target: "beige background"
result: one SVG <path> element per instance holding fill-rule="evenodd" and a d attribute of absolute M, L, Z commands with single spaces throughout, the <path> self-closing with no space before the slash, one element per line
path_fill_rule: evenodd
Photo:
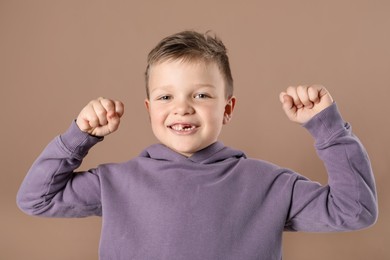
<path fill-rule="evenodd" d="M 154 142 L 143 103 L 144 95 L 143 75 L 147 53 L 162 37 L 184 29 L 213 30 L 223 39 L 229 50 L 238 101 L 234 119 L 225 129 L 221 139 L 226 144 L 246 151 L 249 156 L 264 159 L 296 170 L 314 180 L 326 183 L 326 174 L 313 149 L 313 141 L 306 131 L 285 119 L 278 100 L 278 92 L 290 85 L 321 82 L 331 91 L 345 119 L 350 122 L 369 152 L 375 173 L 379 192 L 380 216 L 376 226 L 359 232 L 330 234 L 287 233 L 284 237 L 284 257 L 291 260 L 320 259 L 390 259 L 389 188 L 389 143 L 390 21 L 390 1 L 384 1 L 217 1 L 102 1 L 0 0 L 0 45 L 1 149 L 0 200 L 1 204 L 0 225 L 0 259 L 97 259 L 101 218 L 71 219 L 46 219 L 26 216 L 18 210 L 15 203 L 16 192 L 29 167 L 46 144 L 56 135 L 66 130 L 81 108 L 91 99 L 100 96 L 122 99 L 127 109 L 120 130 L 95 148 L 85 161 L 83 168 L 93 167 L 99 163 L 124 161 L 135 156 L 146 146 Z"/>

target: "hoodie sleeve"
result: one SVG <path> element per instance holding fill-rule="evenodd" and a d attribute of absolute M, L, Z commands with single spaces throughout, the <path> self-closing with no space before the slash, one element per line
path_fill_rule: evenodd
<path fill-rule="evenodd" d="M 343 121 L 335 103 L 318 114 L 308 122 L 304 126 L 315 139 L 315 146 L 320 159 L 324 162 L 328 175 L 328 185 L 323 186 L 300 177 L 295 181 L 289 214 L 286 224 L 286 230 L 299 231 L 320 232 L 341 231 L 358 230 L 374 224 L 377 218 L 377 198 L 374 178 L 368 156 L 360 141 L 351 131 L 351 126 Z"/>
<path fill-rule="evenodd" d="M 62 135 L 58 136 L 52 140 L 33 164 L 22 183 L 17 195 L 17 204 L 21 210 L 30 215 L 36 215 L 50 217 L 82 217 L 92 215 L 101 215 L 100 190 L 100 184 L 98 176 L 94 170 L 83 172 L 74 172 L 79 166 L 91 147 L 103 139 L 95 137 L 81 131 L 74 121 L 69 129 Z"/>

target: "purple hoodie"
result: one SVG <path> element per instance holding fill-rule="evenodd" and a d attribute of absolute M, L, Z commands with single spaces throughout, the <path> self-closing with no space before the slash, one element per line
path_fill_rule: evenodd
<path fill-rule="evenodd" d="M 315 139 L 317 152 L 325 165 L 329 176 L 329 184 L 323 186 L 296 173 L 264 161 L 247 158 L 243 152 L 227 147 L 217 142 L 187 158 L 160 144 L 150 146 L 137 157 L 125 163 L 104 164 L 85 172 L 75 172 L 91 147 L 101 140 L 80 131 L 75 123 L 63 134 L 52 141 L 34 163 L 21 186 L 17 198 L 18 206 L 28 214 L 52 217 L 81 217 L 97 215 L 103 217 L 100 247 L 100 259 L 183 259 L 187 260 L 246 259 L 281 259 L 282 250 L 281 246 L 283 230 L 321 232 L 357 230 L 371 225 L 377 220 L 377 208 L 375 184 L 368 156 L 360 142 L 351 132 L 350 126 L 342 120 L 335 103 L 311 119 L 305 126 Z"/>

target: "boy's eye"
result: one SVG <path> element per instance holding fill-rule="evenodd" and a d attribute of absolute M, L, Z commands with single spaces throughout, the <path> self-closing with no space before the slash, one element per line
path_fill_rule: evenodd
<path fill-rule="evenodd" d="M 165 96 L 161 96 L 157 99 L 160 100 L 161 100 L 165 101 L 171 99 L 171 97 L 167 95 L 163 95 Z"/>
<path fill-rule="evenodd" d="M 195 98 L 204 99 L 210 97 L 208 95 L 203 93 L 198 93 L 200 94 L 196 94 L 195 97 Z"/>

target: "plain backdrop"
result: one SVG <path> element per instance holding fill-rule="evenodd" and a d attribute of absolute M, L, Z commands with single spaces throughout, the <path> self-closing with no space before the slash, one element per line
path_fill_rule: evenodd
<path fill-rule="evenodd" d="M 86 169 L 107 162 L 122 162 L 138 155 L 143 148 L 155 142 L 143 103 L 145 96 L 143 76 L 147 53 L 165 36 L 188 28 L 202 32 L 213 30 L 228 47 L 235 84 L 235 93 L 238 99 L 233 121 L 224 128 L 221 139 L 225 144 L 245 151 L 248 156 L 266 160 L 293 169 L 314 180 L 326 184 L 326 173 L 313 148 L 313 140 L 305 130 L 287 120 L 279 104 L 278 93 L 291 85 L 321 83 L 327 87 L 338 104 L 345 120 L 349 122 L 368 150 L 377 181 L 380 213 L 377 225 L 358 232 L 329 234 L 285 233 L 283 244 L 284 258 L 289 260 L 322 259 L 345 260 L 390 259 L 390 247 L 388 241 L 390 230 L 389 148 L 390 16 L 390 1 L 331 0 L 327 1 L 214 1 L 210 0 L 178 1 L 56 0 L 0 0 L 0 98 L 1 110 L 0 239 L 0 259 L 60 260 L 64 259 L 97 259 L 101 219 L 96 217 L 80 219 L 52 219 L 27 216 L 18 209 L 15 202 L 16 192 L 31 164 L 52 138 L 65 131 L 84 105 L 90 100 L 100 96 L 119 99 L 125 103 L 126 111 L 119 131 L 94 148 L 81 166 Z"/>

